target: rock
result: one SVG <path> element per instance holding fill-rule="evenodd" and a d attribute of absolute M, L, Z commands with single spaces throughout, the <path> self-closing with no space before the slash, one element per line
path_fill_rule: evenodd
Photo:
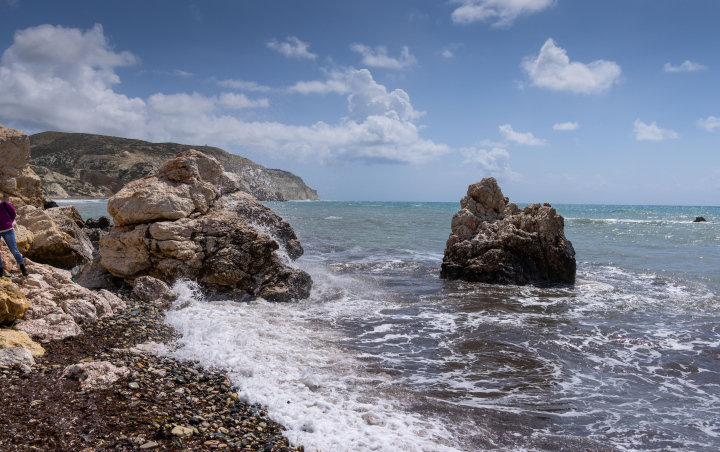
<path fill-rule="evenodd" d="M 700 216 L 699 216 L 692 222 L 706 222 L 706 219 L 704 217 Z"/>
<path fill-rule="evenodd" d="M 176 436 L 184 437 L 188 436 L 192 436 L 194 432 L 194 429 L 190 427 L 182 426 L 175 426 L 171 431 L 172 434 Z"/>
<path fill-rule="evenodd" d="M 161 299 L 168 301 L 174 301 L 178 296 L 163 282 L 155 278 L 148 276 L 143 276 L 138 278 L 133 282 L 134 286 L 132 294 L 135 298 L 142 301 L 149 302 Z"/>
<path fill-rule="evenodd" d="M 308 297 L 312 283 L 309 274 L 290 266 L 290 262 L 302 254 L 302 248 L 289 224 L 250 195 L 241 191 L 238 176 L 223 171 L 222 167 L 215 159 L 191 149 L 166 162 L 156 174 L 130 183 L 108 201 L 108 211 L 113 217 L 115 225 L 100 241 L 101 264 L 113 275 L 131 281 L 143 276 L 151 276 L 171 285 L 181 279 L 197 281 L 210 295 L 220 294 L 234 298 L 259 297 L 279 301 Z"/>
<path fill-rule="evenodd" d="M 521 210 L 504 197 L 494 178 L 485 178 L 480 182 L 469 186 L 467 196 L 461 200 L 461 210 L 454 215 L 451 224 L 452 232 L 447 242 L 441 270 L 441 278 L 505 284 L 524 284 L 532 282 L 543 282 L 574 283 L 576 270 L 575 253 L 571 243 L 564 235 L 564 219 L 548 204 L 527 206 Z"/>
<path fill-rule="evenodd" d="M 17 285 L 12 282 L 9 278 L 0 278 L 0 324 L 7 324 L 23 318 L 29 307 L 28 301 L 26 297 Z"/>
<path fill-rule="evenodd" d="M 2 329 L 0 332 L 0 349 L 13 348 L 24 348 L 30 350 L 33 357 L 41 356 L 45 354 L 44 348 L 36 342 L 32 341 L 26 332 L 9 329 Z"/>
<path fill-rule="evenodd" d="M 76 336 L 82 333 L 81 329 L 74 320 L 72 316 L 64 314 L 51 314 L 39 319 L 25 321 L 17 325 L 16 329 L 27 332 L 26 333 L 31 337 L 44 341 L 61 340 L 69 337 Z"/>
<path fill-rule="evenodd" d="M 99 256 L 86 263 L 75 272 L 74 277 L 77 284 L 89 289 L 114 289 L 118 287 L 115 281 L 115 277 L 103 267 Z"/>
<path fill-rule="evenodd" d="M 93 249 L 89 239 L 82 229 L 77 226 L 76 217 L 77 210 L 73 207 L 69 209 L 62 207 L 43 210 L 30 206 L 17 208 L 18 215 L 16 222 L 33 233 L 33 240 L 30 249 L 26 252 L 26 256 L 38 262 L 62 268 L 71 268 L 77 265 L 81 265 L 92 259 Z"/>
<path fill-rule="evenodd" d="M 0 193 L 10 195 L 10 201 L 16 208 L 28 205 L 42 208 L 45 202 L 50 200 L 44 194 L 40 179 L 29 166 L 30 156 L 30 142 L 27 135 L 22 131 L 14 129 L 8 129 L 0 125 Z"/>
<path fill-rule="evenodd" d="M 109 229 L 112 225 L 111 220 L 106 216 L 101 216 L 96 220 L 92 218 L 88 218 L 85 222 L 85 227 L 91 229 Z"/>
<path fill-rule="evenodd" d="M 149 342 L 142 343 L 130 348 L 129 351 L 135 354 L 157 356 L 159 352 L 161 343 L 159 344 L 153 341 L 147 341 Z"/>
<path fill-rule="evenodd" d="M 14 232 L 18 249 L 23 256 L 30 250 L 34 241 L 34 234 L 24 226 L 16 224 L 14 228 Z M 3 244 L 5 244 L 3 239 Z"/>
<path fill-rule="evenodd" d="M 11 348 L 0 349 L 0 365 L 5 366 L 34 366 L 35 362 L 32 354 L 29 349 L 20 347 L 13 347 Z"/>
<path fill-rule="evenodd" d="M 117 367 L 109 362 L 103 361 L 90 362 L 75 364 L 65 368 L 61 376 L 63 378 L 69 378 L 79 380 L 83 390 L 93 390 L 108 389 L 116 380 L 126 377 L 131 373 L 127 367 Z"/>

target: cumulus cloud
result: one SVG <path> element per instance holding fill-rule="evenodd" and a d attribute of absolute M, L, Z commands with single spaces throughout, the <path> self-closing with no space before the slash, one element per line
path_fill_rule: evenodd
<path fill-rule="evenodd" d="M 382 85 L 377 84 L 368 70 L 346 70 L 340 79 L 348 96 L 348 115 L 334 124 L 318 122 L 310 126 L 297 126 L 273 122 L 248 121 L 231 115 L 231 111 L 240 108 L 269 106 L 266 99 L 253 100 L 242 94 L 230 93 L 208 96 L 197 93 L 154 94 L 145 99 L 128 97 L 113 91 L 120 80 L 113 68 L 137 63 L 137 59 L 129 52 L 115 52 L 109 45 L 99 25 L 88 31 L 45 25 L 16 32 L 14 43 L 4 53 L 0 62 L 0 119 L 41 129 L 114 135 L 153 141 L 172 141 L 192 143 L 240 144 L 249 148 L 261 149 L 277 157 L 319 162 L 351 160 L 387 163 L 421 163 L 451 151 L 447 145 L 422 138 L 419 127 L 412 122 L 423 114 L 412 107 L 407 93 L 399 89 L 390 92 Z"/>
<path fill-rule="evenodd" d="M 637 119 L 633 124 L 635 124 L 633 130 L 636 135 L 636 141 L 662 141 L 668 139 L 678 139 L 679 135 L 673 130 L 660 128 L 655 121 L 649 125 Z"/>
<path fill-rule="evenodd" d="M 216 81 L 218 85 L 223 87 L 240 90 L 247 91 L 252 91 L 267 92 L 273 90 L 269 86 L 261 85 L 256 82 L 252 81 L 247 81 L 235 79 L 227 79 L 225 80 Z"/>
<path fill-rule="evenodd" d="M 325 94 L 329 93 L 344 94 L 349 93 L 350 89 L 348 75 L 348 71 L 342 71 L 336 70 L 329 72 L 326 80 L 321 81 L 317 80 L 311 81 L 300 81 L 286 89 L 289 91 L 304 94 Z"/>
<path fill-rule="evenodd" d="M 544 146 L 547 144 L 545 140 L 534 137 L 533 133 L 527 132 L 525 133 L 515 132 L 510 124 L 506 124 L 499 127 L 500 132 L 506 140 L 515 142 L 522 145 L 535 146 Z"/>
<path fill-rule="evenodd" d="M 402 69 L 414 64 L 417 62 L 416 58 L 411 54 L 407 46 L 402 47 L 401 53 L 399 58 L 395 58 L 388 56 L 387 49 L 385 46 L 377 46 L 374 50 L 370 47 L 363 44 L 352 44 L 351 50 L 361 54 L 363 57 L 362 63 L 368 66 L 395 69 Z"/>
<path fill-rule="evenodd" d="M 553 129 L 559 131 L 570 131 L 575 130 L 579 128 L 579 124 L 576 122 L 567 122 L 563 123 L 557 123 L 553 125 Z"/>
<path fill-rule="evenodd" d="M 309 44 L 301 41 L 301 40 L 294 36 L 287 37 L 285 42 L 279 42 L 275 39 L 267 43 L 267 47 L 277 51 L 285 56 L 289 58 L 306 59 L 316 60 L 317 55 L 308 51 Z"/>
<path fill-rule="evenodd" d="M 697 126 L 705 129 L 708 131 L 713 132 L 715 129 L 720 128 L 720 118 L 712 116 L 710 116 L 706 119 L 700 119 L 696 122 Z"/>
<path fill-rule="evenodd" d="M 687 60 L 679 66 L 674 66 L 670 63 L 665 63 L 664 68 L 664 72 L 693 72 L 702 71 L 707 69 L 707 67 L 701 64 Z"/>
<path fill-rule="evenodd" d="M 454 3 L 459 3 L 462 5 L 454 10 L 451 16 L 454 23 L 465 24 L 476 22 L 480 22 L 493 21 L 493 26 L 498 27 L 509 26 L 518 17 L 522 15 L 530 15 L 541 11 L 555 4 L 555 0 L 454 0 Z"/>
<path fill-rule="evenodd" d="M 612 61 L 599 60 L 586 64 L 578 62 L 571 62 L 565 50 L 556 46 L 553 39 L 548 39 L 542 47 L 538 56 L 525 58 L 521 65 L 530 78 L 532 85 L 552 90 L 586 94 L 598 94 L 606 92 L 618 81 L 621 74 L 621 67 Z"/>
<path fill-rule="evenodd" d="M 511 170 L 509 164 L 510 155 L 504 148 L 495 148 L 490 151 L 474 147 L 467 147 L 459 149 L 465 159 L 463 163 L 473 165 L 494 176 L 499 177 L 505 177 L 513 179 L 519 179 L 520 175 Z"/>

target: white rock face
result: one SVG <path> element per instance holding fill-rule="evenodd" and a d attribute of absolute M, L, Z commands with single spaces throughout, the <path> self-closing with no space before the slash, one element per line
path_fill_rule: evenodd
<path fill-rule="evenodd" d="M 66 366 L 60 378 L 69 378 L 79 380 L 81 384 L 81 388 L 86 391 L 91 390 L 108 389 L 116 380 L 126 377 L 131 373 L 127 367 L 117 367 L 109 362 L 101 361 L 75 364 L 67 367 Z"/>

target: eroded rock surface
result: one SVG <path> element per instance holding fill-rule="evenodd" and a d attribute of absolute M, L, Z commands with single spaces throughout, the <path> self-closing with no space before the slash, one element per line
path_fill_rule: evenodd
<path fill-rule="evenodd" d="M 524 284 L 532 282 L 545 282 L 574 283 L 576 270 L 575 253 L 571 243 L 564 235 L 564 219 L 548 204 L 533 204 L 521 209 L 504 197 L 495 179 L 491 177 L 469 186 L 467 194 L 461 201 L 461 210 L 452 217 L 452 232 L 447 242 L 441 273 L 442 278 L 506 284 Z"/>
<path fill-rule="evenodd" d="M 126 367 L 115 367 L 112 363 L 105 361 L 94 361 L 92 362 L 80 363 L 69 366 L 65 368 L 61 377 L 79 380 L 83 390 L 92 390 L 107 389 L 118 379 L 126 377 L 130 374 L 130 370 Z"/>
<path fill-rule="evenodd" d="M 42 208 L 45 202 L 50 200 L 44 194 L 40 178 L 29 166 L 30 156 L 30 141 L 25 133 L 16 129 L 8 129 L 0 125 L 0 193 L 10 195 L 10 201 L 16 208 L 28 205 Z"/>
<path fill-rule="evenodd" d="M 112 274 L 130 281 L 142 276 L 151 276 L 169 284 L 181 279 L 195 280 L 211 294 L 223 294 L 234 298 L 261 297 L 275 301 L 308 298 L 312 282 L 307 273 L 291 267 L 290 261 L 300 256 L 303 251 L 290 224 L 241 189 L 239 176 L 225 171 L 216 159 L 190 149 L 167 161 L 155 175 L 131 182 L 108 201 L 108 208 L 115 225 L 100 241 L 101 264 Z"/>

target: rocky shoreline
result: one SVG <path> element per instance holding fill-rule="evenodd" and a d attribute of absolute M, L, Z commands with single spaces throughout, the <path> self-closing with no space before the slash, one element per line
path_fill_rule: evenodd
<path fill-rule="evenodd" d="M 152 304 L 137 301 L 128 292 L 116 294 L 125 301 L 127 307 L 84 327 L 83 334 L 62 340 L 43 343 L 46 353 L 36 359 L 36 366 L 24 370 L 19 366 L 0 366 L 0 384 L 5 389 L 0 394 L 0 424 L 5 426 L 0 432 L 0 451 L 60 451 L 151 450 L 188 451 L 221 449 L 243 451 L 304 451 L 303 446 L 291 447 L 282 433 L 283 427 L 267 418 L 264 408 L 239 401 L 232 385 L 222 371 L 201 369 L 191 362 L 182 362 L 154 354 L 153 344 L 164 343 L 171 348 L 176 335 L 172 329 L 163 324 L 164 310 Z M 61 377 L 65 368 L 76 363 L 106 361 L 129 370 L 128 376 L 116 380 L 108 389 L 84 390 L 80 381 Z"/>

